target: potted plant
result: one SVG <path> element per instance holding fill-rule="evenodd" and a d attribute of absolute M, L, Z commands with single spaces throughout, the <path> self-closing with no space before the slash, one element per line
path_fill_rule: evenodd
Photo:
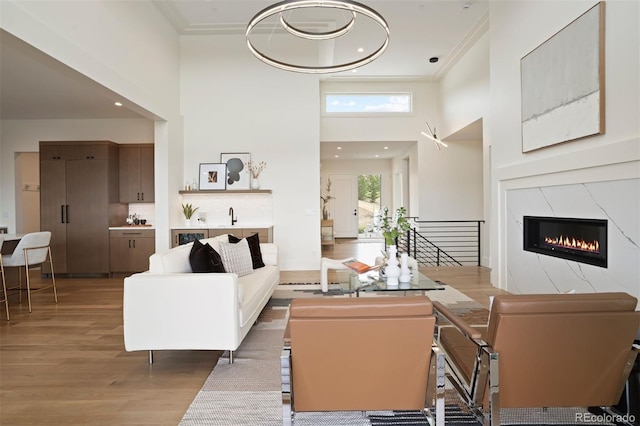
<path fill-rule="evenodd" d="M 322 201 L 322 210 L 323 220 L 328 220 L 329 218 L 329 213 L 327 207 L 328 202 L 332 199 L 336 198 L 330 195 L 331 187 L 331 180 L 329 179 L 328 178 L 326 190 L 326 195 L 320 197 Z"/>
<path fill-rule="evenodd" d="M 406 216 L 407 212 L 404 207 L 397 208 L 389 221 L 387 206 L 384 206 L 375 214 L 373 228 L 378 232 L 382 232 L 386 244 L 388 248 L 387 259 L 387 265 L 384 269 L 388 286 L 398 285 L 401 272 L 397 256 L 397 252 L 396 239 L 403 233 L 408 231 L 411 227 L 411 223 Z"/>
<path fill-rule="evenodd" d="M 189 227 L 190 225 L 191 227 L 191 219 L 193 215 L 199 208 L 200 207 L 193 207 L 192 204 L 186 203 L 188 204 L 182 204 L 183 213 L 185 217 L 185 225 Z"/>
<path fill-rule="evenodd" d="M 396 245 L 396 239 L 411 228 L 411 224 L 409 220 L 406 216 L 407 212 L 405 208 L 403 207 L 396 209 L 390 222 L 388 215 L 388 208 L 383 205 L 374 218 L 374 229 L 379 232 L 382 232 L 386 245 L 389 246 Z"/>

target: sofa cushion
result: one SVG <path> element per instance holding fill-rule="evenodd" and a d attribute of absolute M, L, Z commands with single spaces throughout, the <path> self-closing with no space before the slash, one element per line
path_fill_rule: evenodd
<path fill-rule="evenodd" d="M 247 240 L 243 240 L 235 244 L 222 242 L 220 244 L 222 260 L 225 268 L 227 272 L 234 273 L 241 277 L 252 273 L 253 271 L 251 256 Z"/>
<path fill-rule="evenodd" d="M 189 255 L 189 260 L 193 273 L 225 273 L 226 271 L 223 264 L 221 256 L 207 243 L 203 245 L 201 241 L 195 240 Z"/>
<path fill-rule="evenodd" d="M 265 299 L 269 299 L 279 282 L 279 271 L 277 266 L 267 265 L 268 266 L 256 270 L 251 274 L 238 278 L 238 286 L 240 309 L 240 325 L 245 326 L 251 319 L 256 310 L 260 308 L 265 303 Z"/>
<path fill-rule="evenodd" d="M 251 256 L 253 269 L 257 269 L 266 266 L 263 260 L 260 245 L 259 236 L 256 232 L 255 234 L 245 238 L 248 243 Z M 237 243 L 242 240 L 230 234 L 229 234 L 228 238 L 230 243 Z"/>
<path fill-rule="evenodd" d="M 201 240 L 203 244 L 209 243 L 213 249 L 220 253 L 221 249 L 220 248 L 220 243 L 223 242 L 229 242 L 228 234 L 224 234 L 220 235 Z"/>
<path fill-rule="evenodd" d="M 163 251 L 155 253 L 149 258 L 150 265 L 149 272 L 157 274 L 174 273 L 190 273 L 192 272 L 189 260 L 189 254 L 193 243 L 189 243 L 187 244 L 178 246 L 166 251 Z"/>

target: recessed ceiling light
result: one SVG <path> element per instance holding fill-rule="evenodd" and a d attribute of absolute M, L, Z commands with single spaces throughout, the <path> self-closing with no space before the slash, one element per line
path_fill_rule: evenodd
<path fill-rule="evenodd" d="M 338 145 L 337 150 L 341 150 L 342 148 L 343 147 L 339 146 Z"/>
<path fill-rule="evenodd" d="M 387 146 L 385 146 L 384 149 L 387 150 L 390 148 Z"/>
<path fill-rule="evenodd" d="M 115 102 L 114 105 L 120 107 L 124 105 L 120 102 Z"/>
<path fill-rule="evenodd" d="M 378 156 L 376 153 L 375 158 L 379 158 L 379 154 Z"/>
<path fill-rule="evenodd" d="M 357 52 L 361 53 L 365 50 L 361 47 L 357 49 Z"/>
<path fill-rule="evenodd" d="M 339 158 L 339 155 L 335 154 L 337 155 L 334 155 L 334 158 Z"/>

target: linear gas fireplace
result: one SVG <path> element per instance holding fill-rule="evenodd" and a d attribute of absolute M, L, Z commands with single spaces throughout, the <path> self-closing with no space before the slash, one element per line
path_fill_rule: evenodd
<path fill-rule="evenodd" d="M 525 216 L 524 216 L 524 250 L 575 261 L 607 268 L 607 220 Z"/>

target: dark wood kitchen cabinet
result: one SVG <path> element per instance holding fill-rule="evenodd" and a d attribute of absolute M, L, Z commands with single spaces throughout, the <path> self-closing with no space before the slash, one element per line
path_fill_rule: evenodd
<path fill-rule="evenodd" d="M 127 213 L 127 206 L 118 202 L 118 151 L 117 144 L 105 141 L 56 142 L 40 142 L 40 174 L 41 230 L 52 231 L 51 246 L 55 274 L 109 274 L 109 226 L 114 226 L 124 223 Z"/>
<path fill-rule="evenodd" d="M 153 144 L 128 144 L 119 146 L 119 182 L 120 202 L 125 203 L 154 203 L 154 149 Z"/>
<path fill-rule="evenodd" d="M 155 230 L 151 229 L 142 229 L 133 227 L 129 230 L 110 230 L 110 255 L 111 273 L 126 272 L 142 272 L 149 269 L 149 258 L 155 251 Z"/>

